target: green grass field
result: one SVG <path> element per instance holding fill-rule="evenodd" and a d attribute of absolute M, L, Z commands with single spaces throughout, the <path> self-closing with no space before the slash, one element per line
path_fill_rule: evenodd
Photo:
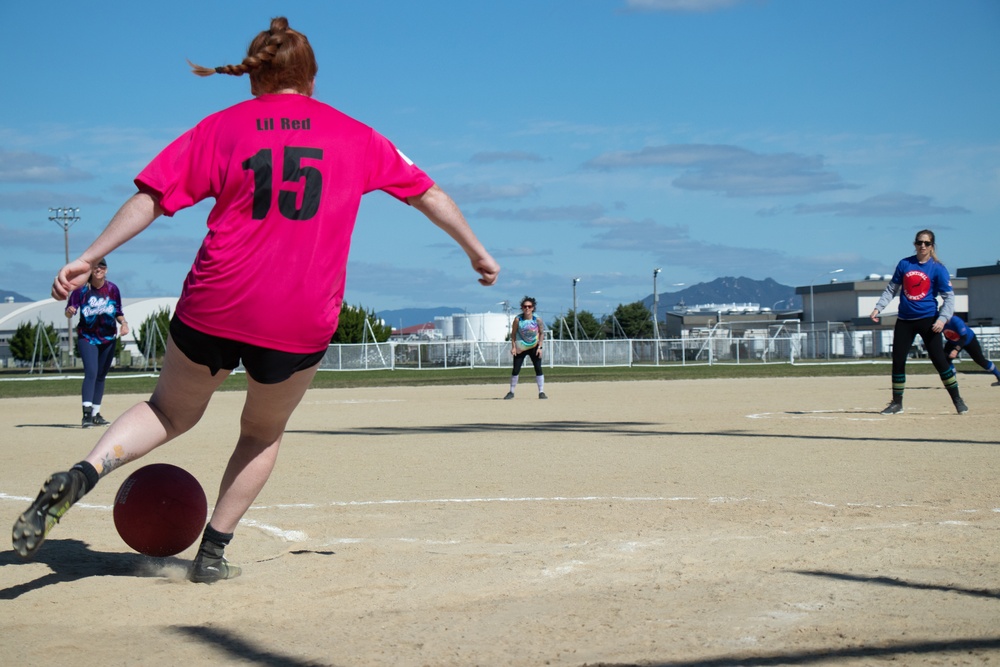
<path fill-rule="evenodd" d="M 820 377 L 885 375 L 888 387 L 890 370 L 888 361 L 862 363 L 766 364 L 609 367 L 557 367 L 546 370 L 546 383 L 601 381 L 680 380 L 715 378 Z M 337 388 L 393 386 L 475 385 L 494 384 L 503 389 L 509 381 L 510 368 L 462 368 L 458 369 L 350 371 L 320 371 L 311 385 L 315 388 Z M 70 377 L 52 372 L 31 375 L 8 371 L 0 375 L 0 399 L 39 396 L 65 396 L 79 394 L 81 371 L 75 371 Z M 150 394 L 155 385 L 155 376 L 124 371 L 109 373 L 106 394 Z M 240 391 L 246 389 L 246 376 L 239 372 L 231 376 L 222 386 L 222 391 Z M 931 374 L 935 372 L 929 362 L 911 360 L 906 367 L 909 374 Z M 522 373 L 522 379 L 533 381 L 533 372 L 529 369 Z"/>

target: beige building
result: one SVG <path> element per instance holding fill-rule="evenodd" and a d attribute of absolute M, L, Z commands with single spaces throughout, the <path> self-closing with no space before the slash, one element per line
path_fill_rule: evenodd
<path fill-rule="evenodd" d="M 889 282 L 890 277 L 872 275 L 864 279 L 855 281 L 838 281 L 820 285 L 797 287 L 795 292 L 802 297 L 803 307 L 803 321 L 808 322 L 812 313 L 816 322 L 842 322 L 860 326 L 877 326 L 870 319 L 870 315 Z M 970 299 L 967 279 L 952 277 L 952 284 L 955 294 L 955 312 L 964 319 L 969 312 Z M 886 308 L 881 319 L 881 326 L 893 326 L 898 310 L 898 296 Z"/>
<path fill-rule="evenodd" d="M 957 274 L 960 278 L 967 281 L 969 305 L 967 310 L 969 323 L 980 326 L 995 326 L 1000 324 L 1000 260 L 994 265 L 958 269 Z"/>

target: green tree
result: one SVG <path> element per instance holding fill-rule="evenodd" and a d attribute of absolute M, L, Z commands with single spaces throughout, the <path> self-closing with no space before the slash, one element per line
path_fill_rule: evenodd
<path fill-rule="evenodd" d="M 591 340 L 602 339 L 606 337 L 604 330 L 599 320 L 589 311 L 579 311 L 574 322 L 574 311 L 570 310 L 566 317 L 557 319 L 549 326 L 552 332 L 552 337 L 556 339 L 575 339 L 579 330 L 579 340 Z"/>
<path fill-rule="evenodd" d="M 171 313 L 170 308 L 165 306 L 146 318 L 140 325 L 135 335 L 136 341 L 140 354 L 144 356 L 151 350 L 154 358 L 161 358 L 165 353 L 165 342 L 168 335 Z"/>
<path fill-rule="evenodd" d="M 368 311 L 361 306 L 352 306 L 345 303 L 341 309 L 338 326 L 330 342 L 334 344 L 353 344 L 367 342 L 386 342 L 391 334 L 391 326 L 385 324 L 377 316 L 374 310 Z M 375 341 L 372 341 L 370 333 L 366 335 L 367 329 L 366 320 L 370 325 L 375 337 Z"/>
<path fill-rule="evenodd" d="M 53 358 L 52 350 L 58 350 L 58 334 L 52 324 L 46 324 L 42 335 L 48 338 L 48 345 L 44 339 L 40 341 L 41 345 L 36 358 L 35 344 L 38 334 L 38 324 L 30 323 L 24 323 L 19 325 L 9 342 L 11 354 L 16 360 L 29 362 L 34 359 L 47 361 Z"/>
<path fill-rule="evenodd" d="M 615 311 L 614 315 L 628 339 L 648 339 L 653 337 L 653 324 L 651 311 L 640 301 L 618 306 Z"/>

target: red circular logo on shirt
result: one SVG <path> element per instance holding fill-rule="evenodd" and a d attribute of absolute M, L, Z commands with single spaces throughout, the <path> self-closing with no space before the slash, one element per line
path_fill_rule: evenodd
<path fill-rule="evenodd" d="M 931 283 L 929 277 L 924 273 L 920 271 L 911 271 L 904 274 L 903 285 L 903 290 L 904 294 L 908 299 L 913 301 L 920 300 L 927 296 L 930 290 Z"/>
<path fill-rule="evenodd" d="M 943 332 L 944 335 L 949 341 L 956 342 L 960 340 L 960 336 L 958 332 L 946 328 Z"/>

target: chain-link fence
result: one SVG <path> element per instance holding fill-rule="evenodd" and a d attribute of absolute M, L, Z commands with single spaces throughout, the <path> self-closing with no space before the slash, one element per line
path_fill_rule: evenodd
<path fill-rule="evenodd" d="M 703 331 L 694 330 L 679 338 L 646 339 L 566 340 L 548 338 L 545 342 L 544 365 L 552 367 L 567 366 L 587 367 L 653 365 L 795 363 L 823 360 L 831 362 L 888 359 L 892 352 L 892 329 L 855 329 L 842 323 L 805 324 L 796 320 L 787 322 L 743 322 L 731 325 L 725 323 Z M 420 340 L 352 345 L 331 345 L 320 368 L 331 370 L 416 369 L 492 367 L 507 367 L 511 363 L 510 342 Z M 1000 357 L 1000 334 L 980 334 L 979 339 L 988 357 Z M 915 357 L 927 356 L 919 337 L 909 354 Z"/>

